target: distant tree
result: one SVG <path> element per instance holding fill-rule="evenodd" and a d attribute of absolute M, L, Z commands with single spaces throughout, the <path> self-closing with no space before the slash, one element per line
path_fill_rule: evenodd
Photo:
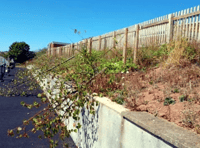
<path fill-rule="evenodd" d="M 0 55 L 1 56 L 7 59 L 8 55 L 9 54 L 5 52 L 1 52 Z"/>
<path fill-rule="evenodd" d="M 28 51 L 30 50 L 30 46 L 27 43 L 23 42 L 14 42 L 9 48 L 8 56 L 11 58 L 14 58 L 15 61 L 21 63 L 22 63 L 29 59 L 34 57 L 35 56 L 34 52 Z"/>

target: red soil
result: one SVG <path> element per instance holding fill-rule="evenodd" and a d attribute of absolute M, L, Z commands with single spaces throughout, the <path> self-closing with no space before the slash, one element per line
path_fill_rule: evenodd
<path fill-rule="evenodd" d="M 125 86 L 127 87 L 128 95 L 126 99 L 125 107 L 130 109 L 134 111 L 143 111 L 148 112 L 158 117 L 163 118 L 180 126 L 188 129 L 200 134 L 200 73 L 200 68 L 195 65 L 190 65 L 185 67 L 172 67 L 167 69 L 157 68 L 153 69 L 149 69 L 145 72 L 132 72 L 128 74 L 123 74 Z M 175 104 L 171 104 L 164 107 L 164 102 L 166 97 L 170 97 L 175 100 Z M 182 95 L 186 96 L 185 101 L 181 102 L 179 98 Z M 179 90 L 179 92 L 174 92 L 175 88 Z"/>

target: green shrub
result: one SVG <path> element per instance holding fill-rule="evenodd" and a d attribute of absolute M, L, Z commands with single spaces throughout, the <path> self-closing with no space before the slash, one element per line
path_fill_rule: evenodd
<path fill-rule="evenodd" d="M 186 48 L 186 49 L 184 53 L 184 55 L 186 55 L 189 60 L 193 60 L 196 55 L 195 49 L 190 46 L 189 46 L 187 47 Z"/>
<path fill-rule="evenodd" d="M 123 61 L 114 62 L 111 60 L 112 61 L 108 61 L 104 63 L 103 62 L 100 66 L 100 69 L 102 69 L 106 67 L 107 67 L 106 71 L 105 72 L 109 74 L 114 73 L 126 72 L 128 69 L 133 67 L 135 69 L 139 68 L 137 66 L 137 65 L 128 61 L 125 65 L 123 62 Z"/>
<path fill-rule="evenodd" d="M 170 97 L 167 97 L 164 101 L 164 106 L 170 105 L 171 104 L 175 104 L 175 100 Z"/>
<path fill-rule="evenodd" d="M 116 97 L 118 98 L 113 99 L 113 101 L 121 105 L 124 103 L 124 99 L 122 97 L 118 96 Z"/>
<path fill-rule="evenodd" d="M 179 98 L 180 102 L 186 101 L 187 99 L 187 97 L 183 95 L 182 94 Z"/>

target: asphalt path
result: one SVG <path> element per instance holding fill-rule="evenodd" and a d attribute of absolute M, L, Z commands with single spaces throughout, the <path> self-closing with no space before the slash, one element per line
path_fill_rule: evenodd
<path fill-rule="evenodd" d="M 40 99 L 36 97 L 38 93 L 42 93 L 42 91 L 40 88 L 36 90 L 30 95 L 26 96 L 19 96 L 21 95 L 5 97 L 7 96 L 0 96 L 0 148 L 47 148 L 49 147 L 49 143 L 48 139 L 42 139 L 42 140 L 38 138 L 38 135 L 43 135 L 43 131 L 38 131 L 34 134 L 30 133 L 29 136 L 31 137 L 27 138 L 22 138 L 16 139 L 15 137 L 7 136 L 7 131 L 8 129 L 12 129 L 21 125 L 23 120 L 24 119 L 28 119 L 38 112 L 38 111 L 43 110 L 43 108 L 47 106 L 47 104 L 42 105 L 38 108 L 31 109 L 31 110 L 20 105 L 20 102 L 23 101 L 29 104 L 31 104 L 35 101 L 40 102 Z M 4 82 L 0 82 L 0 89 L 5 88 L 5 85 L 10 84 L 14 83 L 13 82 L 12 80 L 16 79 L 16 73 L 21 70 L 23 70 L 23 68 L 19 68 L 15 67 L 17 68 L 12 69 L 10 73 L 10 76 L 6 75 L 4 77 Z M 69 143 L 69 147 L 74 148 L 76 147 L 71 137 L 67 138 L 66 138 L 65 142 Z M 25 88 L 26 86 L 27 85 L 23 85 L 19 87 L 21 88 Z M 29 125 L 30 130 L 32 127 L 33 129 L 33 125 Z M 60 148 L 63 146 L 61 145 L 57 147 Z M 13 87 L 14 85 L 14 84 L 10 86 L 8 87 Z M 55 139 L 59 137 L 57 137 L 52 138 Z M 59 140 L 59 144 L 61 144 L 61 140 L 60 142 Z"/>

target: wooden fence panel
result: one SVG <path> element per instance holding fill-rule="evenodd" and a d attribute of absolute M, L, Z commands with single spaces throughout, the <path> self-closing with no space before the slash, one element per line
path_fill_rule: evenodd
<path fill-rule="evenodd" d="M 101 37 L 100 44 L 101 42 L 100 46 L 101 44 L 100 49 L 100 50 L 104 50 L 105 44 L 106 46 L 105 39 L 105 35 L 102 35 Z"/>
<path fill-rule="evenodd" d="M 114 46 L 112 45 L 113 41 L 113 32 L 111 32 L 106 35 L 107 44 L 107 48 L 110 49 Z"/>
<path fill-rule="evenodd" d="M 123 51 L 123 63 L 126 63 L 127 55 L 127 47 L 128 33 L 128 28 L 125 28 L 124 31 L 125 38 L 124 42 Z"/>
<path fill-rule="evenodd" d="M 121 30 L 117 30 L 116 33 L 116 39 L 118 43 L 116 45 L 117 50 L 118 49 L 122 49 L 123 47 L 124 40 L 125 34 L 124 36 L 124 31 L 122 28 Z"/>
<path fill-rule="evenodd" d="M 189 41 L 196 40 L 200 41 L 200 10 L 199 6 L 187 9 L 167 15 L 163 16 L 135 25 L 128 27 L 128 31 L 126 35 L 124 31 L 125 28 L 112 32 L 107 33 L 103 35 L 95 37 L 89 40 L 85 39 L 78 43 L 74 43 L 74 48 L 80 49 L 82 44 L 88 48 L 96 50 L 102 50 L 106 48 L 110 49 L 115 47 L 118 49 L 122 49 L 126 47 L 126 48 L 130 48 L 134 49 L 134 55 L 138 47 L 147 46 L 153 43 L 157 43 L 160 45 L 168 42 L 172 39 L 178 39 L 178 37 L 183 37 L 188 38 Z M 72 57 L 72 44 L 64 46 L 60 52 L 60 48 L 50 48 L 48 54 L 51 55 L 67 54 L 67 55 Z"/>
<path fill-rule="evenodd" d="M 92 49 L 94 49 L 98 50 L 98 37 L 94 37 L 93 39 L 92 37 Z"/>

